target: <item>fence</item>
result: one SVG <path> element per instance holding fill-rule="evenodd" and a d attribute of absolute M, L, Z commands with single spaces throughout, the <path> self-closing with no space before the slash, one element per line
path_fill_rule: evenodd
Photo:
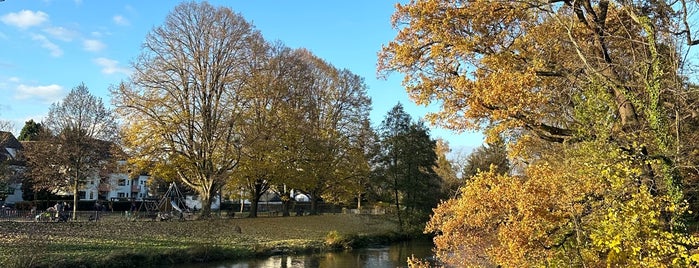
<path fill-rule="evenodd" d="M 155 212 L 150 214 L 142 210 L 137 212 L 110 210 L 103 211 L 85 210 L 79 210 L 77 213 L 76 221 L 115 221 L 132 220 L 137 218 L 142 219 L 155 219 Z M 56 213 L 46 210 L 8 209 L 0 210 L 0 221 L 35 221 L 44 222 L 57 221 Z M 380 207 L 368 209 L 349 209 L 333 204 L 319 204 L 317 211 L 321 214 L 380 214 L 391 213 L 385 208 Z M 280 204 L 264 203 L 260 203 L 258 207 L 258 216 L 265 217 L 271 217 L 282 216 L 283 206 Z M 214 216 L 229 218 L 235 217 L 238 218 L 247 216 L 249 212 L 249 205 L 244 207 L 243 213 L 240 213 L 240 207 L 232 206 L 229 207 L 223 206 L 224 210 L 212 212 Z M 296 216 L 307 215 L 310 211 L 310 204 L 304 203 L 297 203 L 289 208 L 290 214 Z M 67 220 L 72 221 L 73 217 L 73 211 L 63 211 L 59 216 Z M 192 218 L 193 213 L 187 213 L 187 218 Z"/>
<path fill-rule="evenodd" d="M 73 211 L 65 211 L 56 215 L 56 212 L 44 210 L 39 211 L 23 210 L 2 210 L 0 213 L 0 221 L 22 221 L 29 222 L 27 221 L 42 222 L 69 221 L 73 221 Z M 76 221 L 86 222 L 91 221 L 119 221 L 128 219 L 132 216 L 126 212 L 96 211 L 77 211 L 76 216 Z"/>

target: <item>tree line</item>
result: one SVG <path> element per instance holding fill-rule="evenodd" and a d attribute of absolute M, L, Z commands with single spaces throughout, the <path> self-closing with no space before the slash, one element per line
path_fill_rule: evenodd
<path fill-rule="evenodd" d="M 310 196 L 311 214 L 317 213 L 319 201 L 362 207 L 366 201 L 392 204 L 402 228 L 424 225 L 434 207 L 458 188 L 457 172 L 447 158 L 448 144 L 432 138 L 424 122 L 412 119 L 398 103 L 377 128 L 368 120 L 371 104 L 363 78 L 345 69 L 339 69 L 305 49 L 291 49 L 278 42 L 267 42 L 254 26 L 228 8 L 203 3 L 181 3 L 167 16 L 163 25 L 156 27 L 147 35 L 141 52 L 133 63 L 134 72 L 129 79 L 110 87 L 114 110 L 110 110 L 82 84 L 74 87 L 65 99 L 51 106 L 45 123 L 27 122 L 18 139 L 28 141 L 24 154 L 27 164 L 25 188 L 34 192 L 70 189 L 76 199 L 81 188 L 88 180 L 96 177 L 106 180 L 109 173 L 121 168 L 121 172 L 148 173 L 154 181 L 178 181 L 196 193 L 202 202 L 201 216 L 211 214 L 211 201 L 217 196 L 236 195 L 242 191 L 251 204 L 250 217 L 257 217 L 257 204 L 266 192 L 274 191 L 282 198 L 284 217 L 289 215 L 293 191 Z M 119 167 L 113 160 L 128 160 L 128 167 Z"/>

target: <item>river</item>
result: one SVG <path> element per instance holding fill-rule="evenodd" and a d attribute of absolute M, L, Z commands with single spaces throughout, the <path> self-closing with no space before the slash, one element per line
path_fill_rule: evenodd
<path fill-rule="evenodd" d="M 427 239 L 420 239 L 397 243 L 387 246 L 375 247 L 339 252 L 320 253 L 296 255 L 283 255 L 267 257 L 267 258 L 225 262 L 221 263 L 193 264 L 178 266 L 176 268 L 334 268 L 357 267 L 387 268 L 400 267 L 407 267 L 407 258 L 412 255 L 419 258 L 423 258 L 432 259 L 433 254 L 432 249 L 433 245 L 431 241 Z"/>

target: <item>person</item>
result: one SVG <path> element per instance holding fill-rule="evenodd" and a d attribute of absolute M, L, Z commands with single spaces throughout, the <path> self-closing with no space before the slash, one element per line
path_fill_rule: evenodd
<path fill-rule="evenodd" d="M 99 200 L 96 200 L 94 205 L 95 215 L 91 217 L 91 221 L 92 220 L 96 221 L 99 220 L 99 213 L 102 209 L 102 205 L 100 204 Z"/>
<path fill-rule="evenodd" d="M 69 218 L 72 214 L 71 207 L 69 203 L 67 202 L 63 202 L 63 211 L 62 215 L 67 218 Z"/>
<path fill-rule="evenodd" d="M 55 217 L 56 219 L 60 219 L 61 214 L 63 211 L 63 207 L 61 203 L 59 202 L 58 202 L 54 205 L 55 213 Z"/>

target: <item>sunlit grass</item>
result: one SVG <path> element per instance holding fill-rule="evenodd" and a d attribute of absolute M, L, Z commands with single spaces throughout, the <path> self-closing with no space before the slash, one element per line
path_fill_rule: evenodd
<path fill-rule="evenodd" d="M 147 221 L 111 221 L 67 223 L 0 222 L 0 267 L 49 267 L 79 265 L 106 267 L 116 267 L 134 264 L 115 262 L 113 258 L 127 258 L 137 260 L 146 265 L 227 259 L 244 256 L 262 255 L 277 252 L 320 250 L 333 245 L 326 245 L 326 235 L 334 231 L 341 237 L 360 237 L 385 236 L 393 233 L 397 230 L 395 222 L 383 216 L 353 215 L 340 214 L 332 215 L 293 217 L 278 217 L 247 219 L 214 219 L 210 220 L 157 222 Z M 242 233 L 237 233 L 235 226 L 239 226 Z"/>

